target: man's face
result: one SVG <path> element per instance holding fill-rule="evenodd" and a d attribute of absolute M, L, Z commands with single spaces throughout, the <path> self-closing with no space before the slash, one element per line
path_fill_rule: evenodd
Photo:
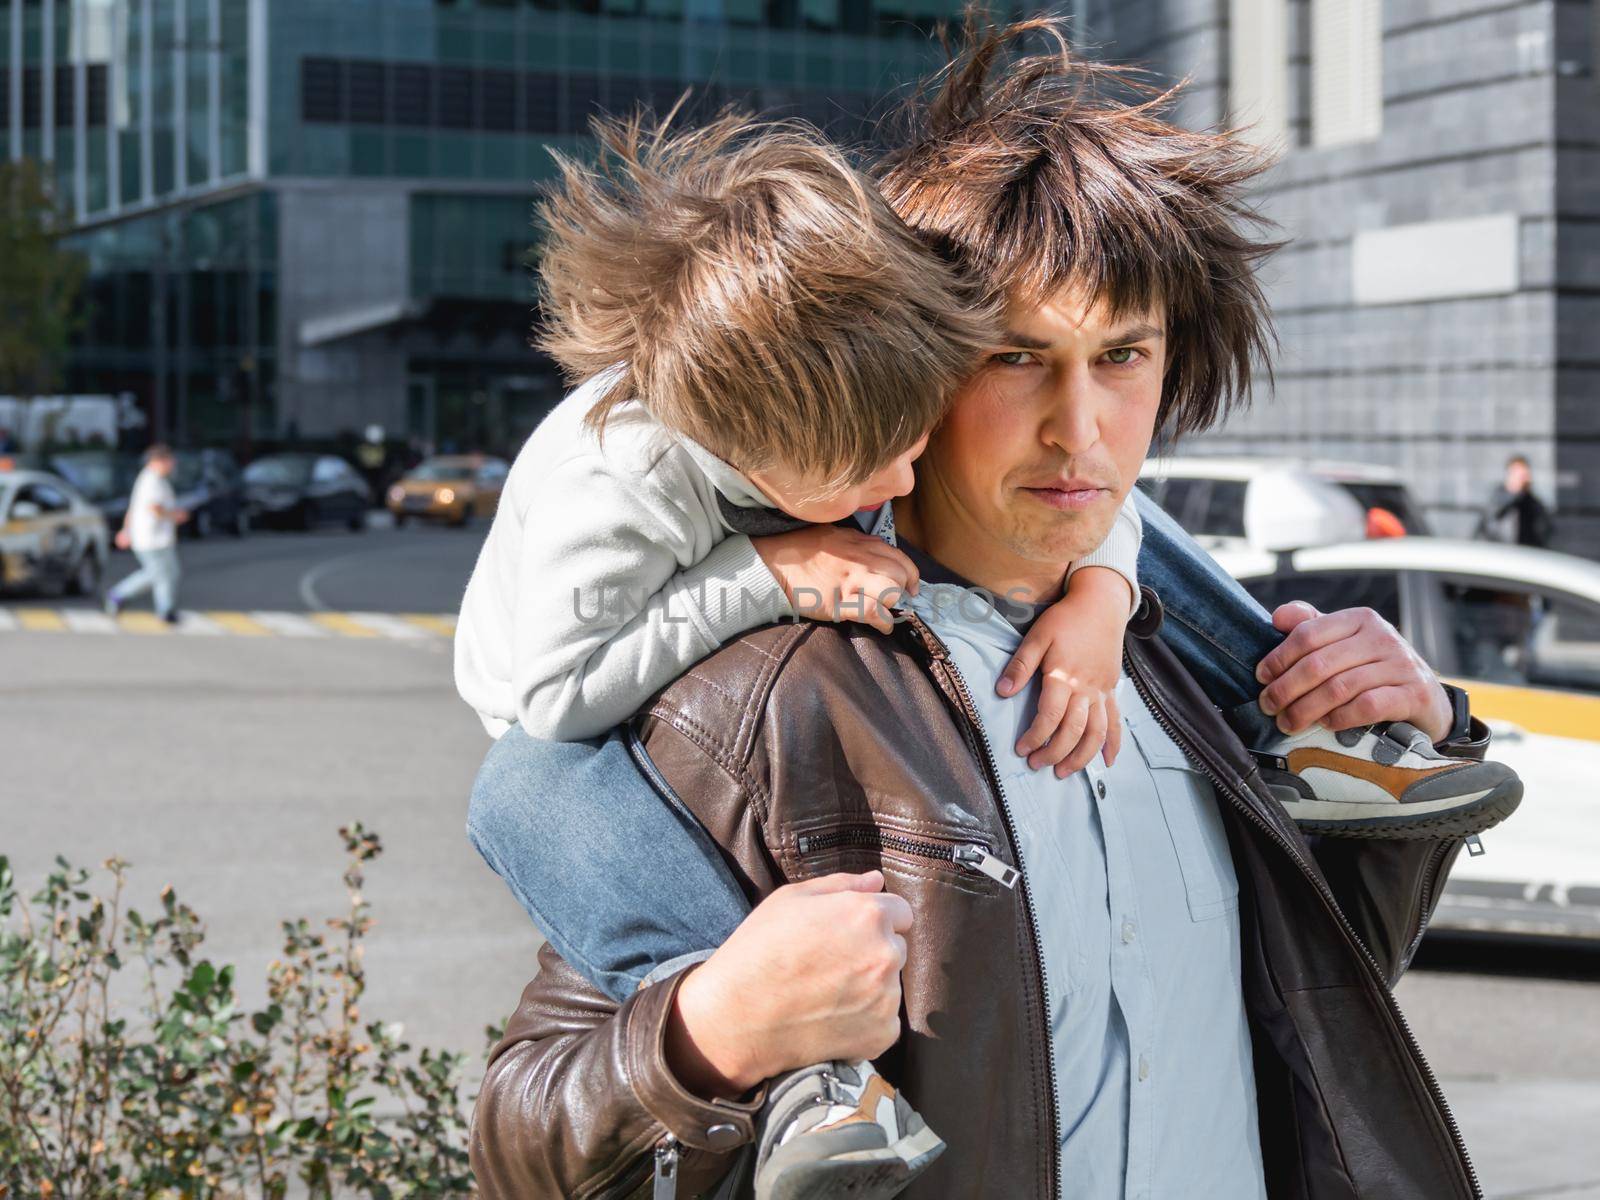
<path fill-rule="evenodd" d="M 1508 465 L 1504 485 L 1509 492 L 1518 493 L 1525 491 L 1531 483 L 1531 471 L 1526 463 L 1518 461 Z"/>
<path fill-rule="evenodd" d="M 1112 320 L 1102 305 L 1065 292 L 1039 308 L 1013 308 L 1002 344 L 987 352 L 979 369 L 961 390 L 918 467 L 917 521 L 936 555 L 960 539 L 969 576 L 981 569 L 989 582 L 1057 571 L 1098 546 L 1109 532 L 1118 509 L 1135 482 L 1153 436 L 1165 365 L 1164 313 L 1158 308 Z M 976 559 L 979 541 L 990 546 L 981 565 Z"/>

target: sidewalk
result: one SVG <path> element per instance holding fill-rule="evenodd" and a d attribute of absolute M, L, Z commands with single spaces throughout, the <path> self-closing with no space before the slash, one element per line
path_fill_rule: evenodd
<path fill-rule="evenodd" d="M 1565 1080 L 1446 1079 L 1442 1082 L 1477 1168 L 1488 1200 L 1600 1200 L 1600 1083 Z"/>

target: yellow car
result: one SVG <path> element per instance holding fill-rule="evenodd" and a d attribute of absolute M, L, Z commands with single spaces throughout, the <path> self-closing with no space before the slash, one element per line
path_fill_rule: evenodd
<path fill-rule="evenodd" d="M 25 589 L 56 597 L 66 591 L 93 596 L 98 590 L 109 555 L 109 534 L 104 516 L 60 477 L 41 471 L 0 469 L 0 590 Z"/>
<path fill-rule="evenodd" d="M 509 471 L 509 465 L 502 459 L 478 455 L 453 455 L 428 458 L 390 487 L 386 498 L 387 506 L 400 526 L 413 517 L 448 521 L 455 525 L 467 525 L 474 517 L 493 517 Z"/>

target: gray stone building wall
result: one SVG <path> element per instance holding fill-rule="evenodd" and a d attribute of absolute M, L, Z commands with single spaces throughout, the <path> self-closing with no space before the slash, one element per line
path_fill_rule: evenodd
<path fill-rule="evenodd" d="M 1560 502 L 1562 541 L 1572 548 L 1600 553 L 1600 477 L 1587 466 L 1600 445 L 1600 343 L 1600 108 L 1588 66 L 1594 33 L 1590 0 L 1382 0 L 1383 128 L 1376 140 L 1328 148 L 1310 145 L 1310 1 L 1291 0 L 1288 25 L 1289 147 L 1258 191 L 1263 212 L 1279 223 L 1290 244 L 1265 270 L 1281 339 L 1274 389 L 1261 389 L 1251 410 L 1187 447 L 1191 452 L 1305 455 L 1388 465 L 1402 471 L 1442 534 L 1466 534 L 1511 451 L 1528 454 L 1541 493 Z M 1196 125 L 1227 118 L 1228 4 L 1186 0 L 1135 0 L 1107 8 L 1089 27 L 1106 57 L 1147 61 L 1168 75 L 1191 75 L 1198 93 L 1178 115 Z M 1384 274 L 1376 231 L 1413 224 L 1442 239 L 1442 261 L 1423 262 L 1419 275 L 1474 274 L 1478 225 L 1435 225 L 1499 215 L 1514 279 L 1482 295 L 1451 294 L 1447 277 L 1426 298 L 1373 300 L 1373 278 Z M 1358 245 L 1367 250 L 1358 287 Z"/>

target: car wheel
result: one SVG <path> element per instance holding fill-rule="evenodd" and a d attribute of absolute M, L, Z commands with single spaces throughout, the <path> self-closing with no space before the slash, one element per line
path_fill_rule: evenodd
<path fill-rule="evenodd" d="M 202 540 L 212 535 L 212 518 L 208 510 L 202 509 L 194 514 L 192 519 L 193 535 L 197 540 Z"/>
<path fill-rule="evenodd" d="M 410 520 L 409 515 L 402 513 L 395 513 L 394 518 L 394 524 L 397 529 L 406 527 Z"/>
<path fill-rule="evenodd" d="M 251 523 L 248 511 L 242 506 L 236 509 L 230 532 L 236 538 L 241 538 L 249 534 L 251 530 Z"/>
<path fill-rule="evenodd" d="M 98 594 L 102 575 L 100 561 L 92 549 L 88 549 L 82 556 L 70 580 L 69 589 L 73 594 L 83 596 L 93 596 Z"/>
<path fill-rule="evenodd" d="M 352 514 L 347 522 L 347 526 L 351 532 L 360 533 L 366 530 L 366 509 L 358 507 Z"/>
<path fill-rule="evenodd" d="M 467 528 L 471 523 L 473 515 L 470 504 L 464 505 L 459 516 L 453 520 L 452 524 L 456 527 L 461 528 Z"/>
<path fill-rule="evenodd" d="M 316 511 L 315 506 L 311 501 L 304 501 L 297 512 L 295 524 L 297 528 L 303 531 L 310 531 L 315 527 L 319 515 Z"/>

